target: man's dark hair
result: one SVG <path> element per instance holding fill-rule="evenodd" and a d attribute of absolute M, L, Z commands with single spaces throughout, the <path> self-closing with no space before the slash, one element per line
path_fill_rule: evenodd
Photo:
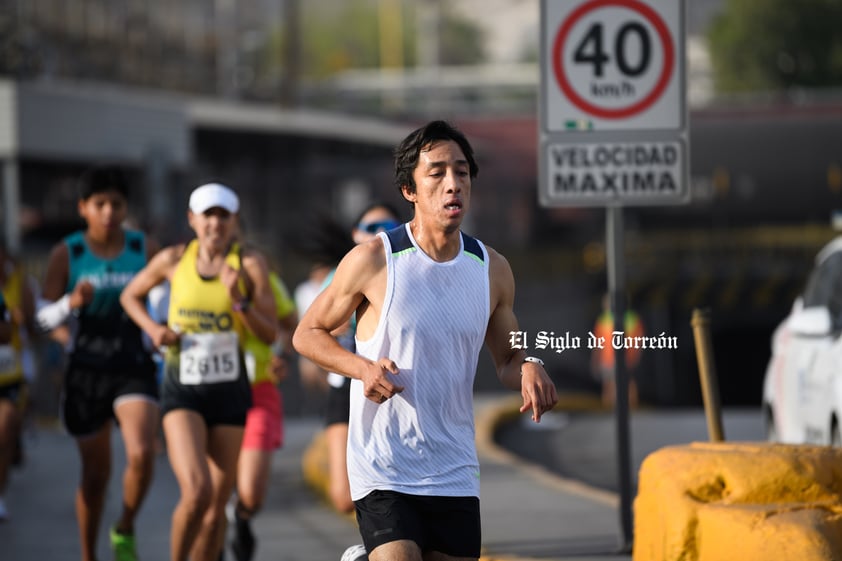
<path fill-rule="evenodd" d="M 413 174 L 418 162 L 421 151 L 439 141 L 454 141 L 459 145 L 469 165 L 469 172 L 472 179 L 478 175 L 479 168 L 474 156 L 472 147 L 463 133 L 454 126 L 443 120 L 435 120 L 409 134 L 394 151 L 395 169 L 395 182 L 400 191 L 404 185 L 408 187 L 410 192 L 414 192 L 416 187 Z"/>
<path fill-rule="evenodd" d="M 129 195 L 129 181 L 124 171 L 119 167 L 112 165 L 104 165 L 91 168 L 84 173 L 80 179 L 79 184 L 79 199 L 86 200 L 96 194 L 112 191 L 116 191 L 128 199 Z"/>

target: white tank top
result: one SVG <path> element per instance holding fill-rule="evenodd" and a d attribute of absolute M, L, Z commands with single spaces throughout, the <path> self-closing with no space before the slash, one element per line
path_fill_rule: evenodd
<path fill-rule="evenodd" d="M 375 361 L 383 357 L 392 358 L 401 372 L 392 379 L 405 390 L 380 405 L 365 398 L 361 380 L 352 380 L 348 448 L 348 468 L 352 499 L 359 500 L 375 489 L 396 491 L 414 495 L 479 496 L 479 467 L 475 447 L 473 403 L 473 381 L 489 318 L 490 294 L 487 250 L 479 241 L 462 233 L 460 253 L 448 262 L 436 262 L 419 248 L 408 227 L 404 226 L 380 235 L 385 246 L 387 269 L 386 293 L 376 331 L 368 341 L 356 340 L 357 354 Z"/>

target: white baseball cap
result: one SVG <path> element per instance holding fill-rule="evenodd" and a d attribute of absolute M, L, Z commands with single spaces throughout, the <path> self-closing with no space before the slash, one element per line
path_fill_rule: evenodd
<path fill-rule="evenodd" d="M 198 187 L 191 193 L 189 201 L 189 208 L 195 214 L 201 214 L 211 208 L 218 207 L 222 208 L 232 213 L 237 213 L 239 208 L 239 198 L 231 189 L 224 185 L 217 183 L 209 183 Z"/>

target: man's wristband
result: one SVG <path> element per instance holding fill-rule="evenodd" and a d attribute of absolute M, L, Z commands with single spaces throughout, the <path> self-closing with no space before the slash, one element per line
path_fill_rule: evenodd
<path fill-rule="evenodd" d="M 536 357 L 530 356 L 526 356 L 523 360 L 524 363 L 529 362 L 537 364 L 540 366 L 544 367 L 544 361 L 541 359 Z M 523 372 L 521 368 L 521 375 L 523 375 Z"/>
<path fill-rule="evenodd" d="M 237 312 L 246 313 L 250 307 L 250 299 L 242 298 L 232 304 L 232 309 Z"/>

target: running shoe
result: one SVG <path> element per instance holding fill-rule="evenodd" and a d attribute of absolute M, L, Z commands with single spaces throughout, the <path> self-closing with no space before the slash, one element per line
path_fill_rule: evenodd
<path fill-rule="evenodd" d="M 5 504 L 4 500 L 1 496 L 0 499 L 0 522 L 4 522 L 8 520 L 9 518 L 9 513 Z"/>
<path fill-rule="evenodd" d="M 119 533 L 113 526 L 110 531 L 110 537 L 111 547 L 114 554 L 114 561 L 137 561 L 135 538 L 133 534 L 125 534 Z"/>
<path fill-rule="evenodd" d="M 346 549 L 340 559 L 340 561 L 367 561 L 368 559 L 367 552 L 364 546 L 360 544 L 349 547 Z"/>
<path fill-rule="evenodd" d="M 239 516 L 235 507 L 233 517 L 234 535 L 230 545 L 236 561 L 249 561 L 253 558 L 256 547 L 256 540 L 251 528 L 250 520 Z"/>

